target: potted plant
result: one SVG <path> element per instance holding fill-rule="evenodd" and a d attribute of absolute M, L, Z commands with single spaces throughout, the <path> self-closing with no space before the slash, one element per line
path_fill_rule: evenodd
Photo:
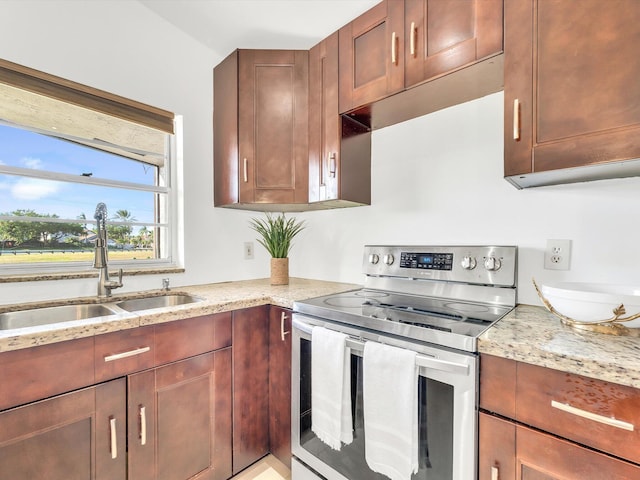
<path fill-rule="evenodd" d="M 285 285 L 289 283 L 289 262 L 288 255 L 292 245 L 292 240 L 299 232 L 305 228 L 304 221 L 297 222 L 295 218 L 287 219 L 283 213 L 276 216 L 267 213 L 264 220 L 255 218 L 250 220 L 250 227 L 257 232 L 260 236 L 257 240 L 260 244 L 264 246 L 271 256 L 271 285 Z"/>

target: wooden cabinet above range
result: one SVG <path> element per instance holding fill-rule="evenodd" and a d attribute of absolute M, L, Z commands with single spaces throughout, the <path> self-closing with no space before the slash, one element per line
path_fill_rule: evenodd
<path fill-rule="evenodd" d="M 503 0 L 385 0 L 340 29 L 340 111 L 375 129 L 387 126 L 502 90 L 503 86 Z"/>

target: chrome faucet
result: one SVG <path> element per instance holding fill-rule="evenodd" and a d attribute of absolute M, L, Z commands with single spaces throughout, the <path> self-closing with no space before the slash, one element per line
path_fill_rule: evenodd
<path fill-rule="evenodd" d="M 107 208 L 105 204 L 101 202 L 97 204 L 94 216 L 97 226 L 97 234 L 95 244 L 95 254 L 93 267 L 100 269 L 98 288 L 98 297 L 107 297 L 111 296 L 111 290 L 122 287 L 122 269 L 119 270 L 119 276 L 118 281 L 110 280 L 108 268 L 108 255 L 107 232 L 106 224 L 107 216 Z"/>

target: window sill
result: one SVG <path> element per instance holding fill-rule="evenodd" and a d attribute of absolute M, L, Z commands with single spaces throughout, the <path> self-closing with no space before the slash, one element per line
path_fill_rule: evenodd
<path fill-rule="evenodd" d="M 100 273 L 96 270 L 90 271 L 62 272 L 57 273 L 53 272 L 49 273 L 5 275 L 0 275 L 0 284 L 5 283 L 11 283 L 41 281 L 64 280 L 91 278 L 97 278 Z M 123 276 L 137 276 L 144 275 L 167 274 L 184 273 L 186 269 L 177 267 L 159 267 L 157 268 L 151 268 L 131 270 L 123 270 Z M 112 273 L 115 275 L 115 271 Z"/>

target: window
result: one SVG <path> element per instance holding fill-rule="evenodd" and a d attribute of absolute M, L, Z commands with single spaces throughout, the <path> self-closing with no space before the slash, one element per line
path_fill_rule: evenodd
<path fill-rule="evenodd" d="M 95 232 L 95 209 L 99 202 L 106 203 L 108 211 L 109 262 L 121 268 L 171 266 L 175 259 L 175 191 L 172 187 L 172 165 L 176 156 L 174 123 L 180 123 L 171 113 L 0 60 L 0 274 L 41 272 L 45 270 L 91 269 L 93 263 Z"/>

